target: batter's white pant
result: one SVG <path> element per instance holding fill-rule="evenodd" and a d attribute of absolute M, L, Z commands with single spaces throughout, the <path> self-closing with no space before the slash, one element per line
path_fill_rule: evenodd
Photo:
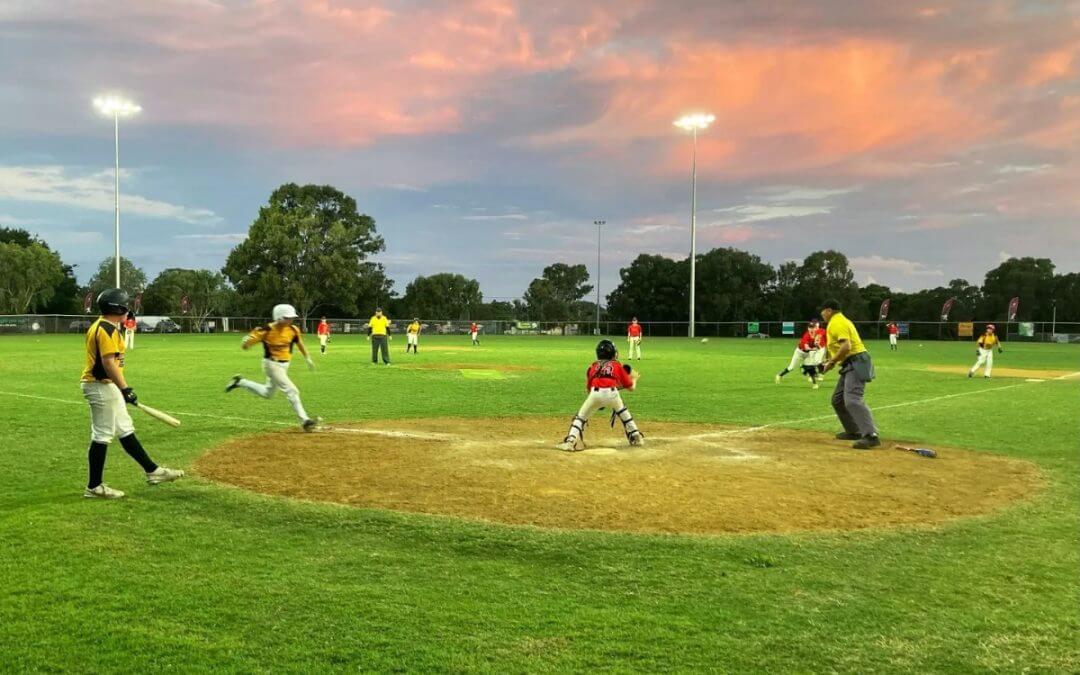
<path fill-rule="evenodd" d="M 897 346 L 898 339 L 898 335 L 896 334 L 889 334 L 889 341 L 891 346 Z"/>
<path fill-rule="evenodd" d="M 795 371 L 801 368 L 809 353 L 805 352 L 797 347 L 794 351 L 791 361 L 785 370 L 791 372 Z"/>
<path fill-rule="evenodd" d="M 320 347 L 324 349 L 328 342 L 329 334 L 321 334 L 318 336 Z"/>
<path fill-rule="evenodd" d="M 263 359 L 262 366 L 267 378 L 265 385 L 241 378 L 237 385 L 259 396 L 267 399 L 271 398 L 275 390 L 281 390 L 302 422 L 309 419 L 300 397 L 300 393 L 298 389 L 288 376 L 289 362 L 280 362 L 269 359 Z"/>
<path fill-rule="evenodd" d="M 126 350 L 130 350 L 134 348 L 135 334 L 135 330 L 129 330 L 125 332 L 125 346 Z"/>
<path fill-rule="evenodd" d="M 407 333 L 407 345 L 416 346 L 418 345 L 418 333 Z"/>
<path fill-rule="evenodd" d="M 585 425 L 593 413 L 602 408 L 610 408 L 615 412 L 624 426 L 625 431 L 628 437 L 639 429 L 623 401 L 617 388 L 601 388 L 591 390 L 571 424 L 568 434 L 565 440 L 569 442 L 577 441 L 583 437 Z"/>
<path fill-rule="evenodd" d="M 641 339 L 640 335 L 635 337 L 628 337 L 629 349 L 629 353 L 628 358 L 631 359 L 635 358 L 635 352 L 636 354 L 636 358 L 641 359 Z"/>
<path fill-rule="evenodd" d="M 994 354 L 993 349 L 988 349 L 978 348 L 979 353 L 977 361 L 970 371 L 973 375 L 979 368 L 985 364 L 984 376 L 990 377 L 992 371 Z"/>
<path fill-rule="evenodd" d="M 123 438 L 134 433 L 134 426 L 119 388 L 112 383 L 90 382 L 81 382 L 82 394 L 89 404 L 91 415 L 91 441 L 108 444 L 115 438 Z"/>

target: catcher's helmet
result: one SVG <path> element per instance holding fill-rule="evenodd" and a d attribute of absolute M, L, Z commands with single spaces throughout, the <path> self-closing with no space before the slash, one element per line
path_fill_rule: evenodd
<path fill-rule="evenodd" d="M 293 319 L 298 318 L 298 314 L 296 310 L 292 305 L 286 304 L 275 305 L 272 311 L 272 317 L 274 321 L 279 321 L 283 319 Z"/>
<path fill-rule="evenodd" d="M 598 359 L 607 360 L 614 359 L 617 354 L 617 350 L 614 344 L 610 340 L 604 339 L 599 342 L 596 348 L 596 355 Z"/>
<path fill-rule="evenodd" d="M 111 288 L 100 293 L 97 299 L 97 305 L 101 313 L 105 315 L 124 315 L 128 314 L 130 307 L 130 297 L 124 290 L 117 288 Z"/>

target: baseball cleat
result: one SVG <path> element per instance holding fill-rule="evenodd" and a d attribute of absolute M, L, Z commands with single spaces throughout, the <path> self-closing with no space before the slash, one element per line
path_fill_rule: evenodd
<path fill-rule="evenodd" d="M 316 417 L 305 420 L 301 425 L 304 432 L 310 433 L 317 430 L 322 421 L 321 417 Z"/>
<path fill-rule="evenodd" d="M 125 496 L 124 492 L 111 488 L 102 483 L 94 488 L 86 488 L 83 495 L 84 498 L 107 499 L 118 499 Z"/>
<path fill-rule="evenodd" d="M 630 445 L 636 447 L 641 447 L 645 445 L 645 439 L 643 434 L 639 431 L 636 431 L 630 434 L 629 441 Z"/>
<path fill-rule="evenodd" d="M 242 375 L 234 375 L 225 389 L 226 393 L 230 392 L 240 386 L 239 383 L 242 378 Z"/>
<path fill-rule="evenodd" d="M 972 378 L 973 376 L 973 372 L 971 371 L 969 371 L 967 375 L 968 378 Z"/>
<path fill-rule="evenodd" d="M 776 384 L 780 384 L 782 379 L 780 375 L 778 373 L 774 378 L 774 383 Z"/>
<path fill-rule="evenodd" d="M 556 445 L 557 449 L 568 452 L 576 452 L 582 450 L 577 447 L 576 441 L 572 439 L 568 439 Z"/>
<path fill-rule="evenodd" d="M 858 449 L 862 450 L 875 448 L 881 446 L 881 441 L 877 435 L 870 436 L 866 436 L 855 442 L 852 447 Z"/>
<path fill-rule="evenodd" d="M 836 434 L 835 437 L 838 440 L 861 440 L 862 436 L 857 433 L 852 433 L 844 431 Z"/>
<path fill-rule="evenodd" d="M 814 390 L 818 390 L 820 386 L 816 381 L 815 381 L 812 386 L 813 391 Z"/>
<path fill-rule="evenodd" d="M 185 476 L 185 472 L 181 470 L 175 470 L 160 466 L 153 472 L 146 474 L 146 479 L 148 484 L 153 485 L 174 481 Z"/>

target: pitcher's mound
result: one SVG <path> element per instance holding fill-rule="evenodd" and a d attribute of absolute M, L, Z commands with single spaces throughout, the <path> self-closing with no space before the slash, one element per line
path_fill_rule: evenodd
<path fill-rule="evenodd" d="M 198 459 L 195 470 L 213 480 L 265 493 L 358 506 L 556 528 L 699 534 L 851 529 L 935 523 L 959 517 L 987 513 L 1033 492 L 1039 481 L 1038 471 L 1030 463 L 992 455 L 937 447 L 938 459 L 928 459 L 894 449 L 858 451 L 825 435 L 784 429 L 754 430 L 674 423 L 646 423 L 647 447 L 629 448 L 620 428 L 612 429 L 601 414 L 588 427 L 586 452 L 566 453 L 553 448 L 566 432 L 568 420 L 531 418 L 398 420 L 339 426 L 314 435 L 290 431 L 233 440 Z"/>

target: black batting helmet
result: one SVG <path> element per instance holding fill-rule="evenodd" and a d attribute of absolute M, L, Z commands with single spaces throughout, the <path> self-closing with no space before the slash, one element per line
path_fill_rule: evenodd
<path fill-rule="evenodd" d="M 596 351 L 596 355 L 598 359 L 607 360 L 614 359 L 617 354 L 617 350 L 614 344 L 610 340 L 604 339 L 597 344 Z"/>
<path fill-rule="evenodd" d="M 97 301 L 97 305 L 101 313 L 107 315 L 113 315 L 128 314 L 131 304 L 129 296 L 123 289 L 116 288 L 106 290 L 99 294 Z"/>

